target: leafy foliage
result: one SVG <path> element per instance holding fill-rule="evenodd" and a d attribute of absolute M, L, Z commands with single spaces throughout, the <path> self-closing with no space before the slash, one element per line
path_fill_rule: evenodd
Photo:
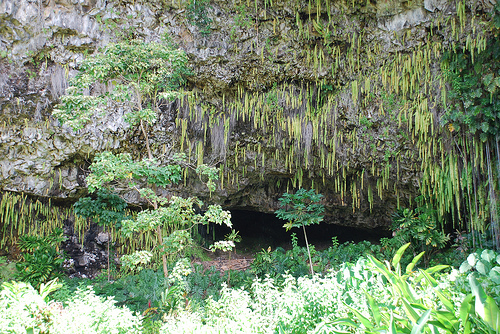
<path fill-rule="evenodd" d="M 174 230 L 172 233 L 163 239 L 162 248 L 164 254 L 176 257 L 183 254 L 187 247 L 191 245 L 193 241 L 190 231 L 197 225 L 205 225 L 209 223 L 214 223 L 231 227 L 230 213 L 224 210 L 218 205 L 210 205 L 204 213 L 200 214 L 195 212 L 195 206 L 202 207 L 204 203 L 194 197 L 184 198 L 174 196 L 167 202 L 167 206 L 159 207 L 154 210 L 144 210 L 138 213 L 134 219 L 127 219 L 122 222 L 122 232 L 127 236 L 132 236 L 133 233 L 138 233 L 159 228 L 168 227 Z"/>
<path fill-rule="evenodd" d="M 466 260 L 461 264 L 459 269 L 461 273 L 466 273 L 477 272 L 476 279 L 484 286 L 487 291 L 495 296 L 500 296 L 500 254 L 490 249 L 483 250 L 479 250 L 469 255 Z M 500 302 L 500 298 L 496 297 L 497 302 Z"/>
<path fill-rule="evenodd" d="M 41 284 L 57 277 L 61 277 L 63 270 L 62 265 L 64 261 L 64 257 L 58 249 L 59 244 L 65 240 L 62 229 L 58 228 L 45 237 L 33 236 L 21 236 L 18 241 L 18 247 L 23 252 L 22 259 L 16 264 L 17 270 L 17 278 L 22 281 L 29 282 L 35 286 L 39 286 Z"/>
<path fill-rule="evenodd" d="M 287 231 L 294 227 L 302 227 L 306 243 L 307 250 L 309 257 L 310 270 L 311 274 L 314 272 L 313 265 L 306 232 L 305 227 L 314 224 L 319 224 L 323 219 L 324 206 L 320 203 L 322 196 L 321 194 L 316 194 L 314 189 L 307 190 L 303 189 L 299 189 L 295 194 L 284 193 L 282 197 L 279 200 L 282 208 L 276 211 L 275 213 L 278 218 L 289 221 L 282 227 L 285 227 Z"/>
<path fill-rule="evenodd" d="M 14 262 L 8 262 L 6 258 L 4 257 L 0 257 L 0 283 L 14 279 L 17 273 L 16 272 L 16 263 Z"/>
<path fill-rule="evenodd" d="M 91 173 L 86 179 L 87 184 L 90 192 L 93 192 L 103 187 L 108 183 L 117 180 L 125 180 L 129 182 L 129 186 L 136 187 L 134 180 L 144 180 L 146 183 L 164 187 L 181 180 L 181 167 L 177 165 L 160 166 L 158 162 L 154 159 L 146 159 L 138 161 L 134 161 L 128 153 L 115 154 L 111 152 L 103 152 L 95 157 L 93 164 L 90 167 Z"/>
<path fill-rule="evenodd" d="M 400 240 L 401 244 L 410 243 L 415 254 L 425 251 L 424 260 L 425 264 L 429 264 L 430 257 L 439 249 L 444 248 L 450 237 L 439 230 L 436 222 L 436 218 L 431 211 L 424 207 L 420 207 L 415 212 L 412 210 L 407 208 L 400 210 L 394 214 L 393 219 L 394 238 Z"/>
<path fill-rule="evenodd" d="M 137 272 L 143 270 L 150 261 L 153 255 L 151 252 L 142 250 L 143 251 L 137 251 L 132 254 L 128 255 L 123 255 L 120 259 L 122 266 L 122 270 L 125 272 Z"/>
<path fill-rule="evenodd" d="M 108 44 L 105 49 L 87 58 L 80 64 L 79 73 L 71 82 L 66 95 L 61 97 L 61 103 L 53 113 L 62 123 L 70 126 L 74 129 L 80 129 L 94 117 L 99 115 L 108 107 L 110 102 L 125 103 L 131 110 L 125 119 L 132 125 L 136 125 L 143 121 L 149 124 L 155 123 L 156 117 L 155 107 L 159 93 L 163 97 L 169 99 L 178 95 L 175 90 L 185 83 L 185 77 L 191 73 L 186 66 L 187 57 L 182 50 L 175 49 L 167 44 L 137 40 L 127 40 L 121 42 Z M 108 87 L 102 92 L 93 89 L 90 95 L 86 92 L 97 82 Z"/>
<path fill-rule="evenodd" d="M 147 159 L 134 160 L 130 154 L 106 152 L 98 154 L 90 167 L 91 172 L 86 179 L 90 193 L 98 191 L 97 199 L 83 199 L 75 206 L 78 214 L 97 219 L 105 224 L 122 222 L 121 230 L 126 236 L 145 231 L 154 230 L 158 236 L 156 248 L 162 255 L 164 275 L 168 276 L 166 255 L 179 255 L 192 241 L 190 231 L 195 225 L 214 222 L 231 226 L 230 215 L 219 206 L 209 206 L 205 215 L 195 214 L 194 205 L 201 207 L 203 203 L 193 198 L 183 199 L 175 196 L 171 199 L 159 197 L 156 193 L 157 187 L 166 187 L 181 180 L 182 170 L 180 164 L 164 165 L 155 159 L 149 143 L 147 126 L 156 122 L 156 112 L 161 99 L 171 99 L 179 96 L 178 89 L 185 81 L 190 72 L 187 67 L 187 55 L 182 51 L 174 48 L 170 42 L 164 44 L 134 40 L 108 44 L 105 49 L 87 58 L 80 64 L 79 73 L 74 79 L 67 91 L 68 95 L 61 98 L 61 104 L 54 114 L 63 123 L 70 125 L 75 130 L 83 127 L 91 118 L 108 109 L 114 104 L 125 106 L 128 111 L 124 119 L 132 126 L 138 126 L 144 137 L 147 151 Z M 144 210 L 134 218 L 124 219 L 122 212 L 126 203 L 104 192 L 104 188 L 114 189 L 120 183 L 125 183 L 129 188 L 137 191 L 148 203 L 151 209 Z M 215 190 L 215 181 L 218 177 L 217 168 L 201 165 L 196 168 L 200 178 L 205 178 L 210 191 Z M 125 268 L 135 270 L 138 266 L 142 267 L 150 257 L 141 252 L 124 258 Z M 102 91 L 92 90 L 99 83 L 107 88 Z M 163 229 L 173 233 L 164 238 Z"/>
<path fill-rule="evenodd" d="M 126 217 L 124 211 L 127 207 L 127 203 L 122 198 L 115 194 L 111 193 L 105 189 L 99 189 L 96 193 L 96 198 L 85 197 L 78 200 L 73 206 L 75 214 L 87 218 L 93 218 L 102 226 L 108 226 L 119 223 Z"/>
<path fill-rule="evenodd" d="M 413 259 L 405 269 L 400 265 L 400 261 L 409 245 L 407 244 L 396 252 L 391 261 L 380 261 L 371 256 L 359 259 L 356 263 L 346 263 L 322 276 L 294 278 L 287 274 L 278 281 L 273 278 L 256 279 L 248 289 L 230 289 L 224 286 L 218 299 L 208 299 L 205 309 L 195 313 L 186 311 L 175 317 L 168 317 L 160 332 L 167 333 L 217 332 L 222 333 L 246 332 L 307 333 L 439 333 L 470 333 L 472 329 L 477 333 L 494 333 L 497 327 L 498 308 L 473 277 L 467 279 L 472 293 L 466 295 L 459 292 L 453 282 L 459 274 L 455 269 L 451 274 L 439 274 L 448 267 L 443 265 L 422 270 L 415 267 L 422 254 Z"/>
<path fill-rule="evenodd" d="M 491 29 L 492 36 L 486 40 L 484 50 L 474 55 L 474 48 L 472 52 L 465 50 L 455 50 L 445 52 L 443 58 L 443 69 L 446 77 L 453 88 L 449 95 L 455 102 L 448 111 L 444 120 L 452 124 L 452 129 L 458 129 L 463 126 L 468 132 L 479 135 L 483 141 L 498 135 L 500 128 L 500 66 L 497 61 L 500 56 L 500 39 L 498 35 L 500 28 L 500 5 L 497 4 L 492 14 L 493 18 L 490 24 L 485 29 Z"/>
<path fill-rule="evenodd" d="M 42 285 L 39 292 L 35 291 L 29 284 L 14 282 L 3 284 L 0 293 L 0 333 L 52 333 L 56 334 L 89 333 L 103 334 L 112 333 L 141 333 L 141 317 L 134 315 L 128 308 L 117 308 L 114 300 L 97 297 L 91 288 L 79 289 L 64 306 L 60 303 L 48 301 L 48 294 L 59 287 L 56 283 L 52 282 L 46 285 Z"/>
<path fill-rule="evenodd" d="M 321 194 L 316 194 L 313 188 L 308 191 L 304 189 L 299 189 L 295 194 L 285 193 L 283 195 L 279 200 L 282 208 L 275 212 L 276 216 L 288 222 L 283 226 L 288 230 L 294 227 L 300 227 L 315 224 L 319 224 L 323 219 L 324 206 L 320 203 L 322 196 Z"/>
<path fill-rule="evenodd" d="M 189 23 L 198 27 L 203 35 L 208 35 L 211 31 L 211 26 L 212 20 L 207 16 L 207 12 L 209 0 L 190 0 L 187 6 L 187 16 Z"/>

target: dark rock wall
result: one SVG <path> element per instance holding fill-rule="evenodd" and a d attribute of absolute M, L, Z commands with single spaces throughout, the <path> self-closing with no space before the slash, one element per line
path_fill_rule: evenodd
<path fill-rule="evenodd" d="M 116 109 L 76 133 L 51 117 L 51 113 L 75 72 L 78 61 L 110 42 L 126 37 L 159 40 L 166 36 L 187 52 L 194 73 L 185 89 L 188 95 L 181 100 L 161 105 L 160 119 L 151 131 L 157 155 L 168 156 L 174 152 L 184 151 L 193 162 L 202 161 L 221 166 L 220 188 L 212 195 L 194 178 L 188 177 L 187 184 L 171 190 L 182 195 L 196 195 L 210 202 L 218 202 L 226 208 L 271 212 L 278 208 L 277 200 L 284 191 L 313 186 L 325 195 L 328 223 L 366 228 L 387 227 L 393 210 L 399 205 L 408 205 L 419 193 L 423 148 L 418 144 L 424 135 L 437 136 L 442 108 L 440 102 L 446 87 L 440 76 L 440 57 L 443 52 L 464 42 L 468 36 L 480 41 L 479 22 L 487 20 L 494 1 L 461 1 L 464 12 L 457 13 L 457 1 L 438 0 L 270 1 L 198 1 L 200 8 L 185 0 L 146 1 L 78 0 L 1 0 L 0 5 L 0 185 L 2 190 L 72 202 L 86 193 L 84 176 L 94 154 L 104 150 L 144 152 L 144 144 L 138 132 L 128 129 L 122 118 L 124 110 Z M 137 202 L 136 194 L 129 194 L 128 201 Z"/>

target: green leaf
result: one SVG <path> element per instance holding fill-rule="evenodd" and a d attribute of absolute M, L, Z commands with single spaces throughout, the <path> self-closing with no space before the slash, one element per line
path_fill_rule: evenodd
<path fill-rule="evenodd" d="M 470 320 L 469 320 L 471 316 L 475 314 L 474 308 L 474 304 L 473 306 L 472 299 L 475 297 L 471 294 L 470 294 L 466 296 L 466 297 L 462 302 L 462 303 L 460 307 L 460 313 L 459 313 L 463 328 L 464 328 L 464 334 L 467 334 L 471 332 L 471 328 L 472 324 Z"/>
<path fill-rule="evenodd" d="M 467 258 L 467 261 L 471 267 L 474 267 L 478 259 L 476 254 L 475 253 L 471 253 Z"/>
<path fill-rule="evenodd" d="M 419 316 L 415 309 L 410 305 L 407 300 L 403 298 L 402 300 L 403 306 L 406 312 L 406 314 L 411 321 L 415 323 L 419 320 L 420 317 Z"/>
<path fill-rule="evenodd" d="M 406 273 L 409 274 L 413 269 L 418 262 L 425 253 L 426 252 L 422 252 L 418 254 L 407 267 L 406 269 Z"/>
<path fill-rule="evenodd" d="M 407 243 L 398 249 L 394 256 L 392 260 L 392 266 L 395 267 L 399 264 L 402 257 L 405 251 L 410 245 L 410 243 Z"/>
<path fill-rule="evenodd" d="M 500 328 L 500 312 L 497 305 L 492 297 L 487 295 L 482 287 L 477 281 L 473 275 L 469 275 L 469 282 L 473 293 L 475 297 L 475 310 L 476 312 L 486 324 L 490 326 L 494 331 L 498 331 Z"/>
<path fill-rule="evenodd" d="M 426 271 L 425 272 L 429 274 L 433 274 L 437 272 L 441 271 L 450 267 L 449 265 L 437 265 L 424 270 Z"/>
<path fill-rule="evenodd" d="M 477 261 L 476 266 L 475 266 L 477 271 L 483 275 L 487 275 L 489 273 L 490 267 L 489 263 L 481 259 L 482 260 Z"/>
<path fill-rule="evenodd" d="M 387 269 L 385 265 L 384 267 L 384 264 L 370 254 L 369 253 L 368 257 L 371 263 L 375 266 L 377 270 L 385 276 L 389 281 L 393 282 L 394 280 L 394 273 Z"/>
<path fill-rule="evenodd" d="M 456 317 L 454 312 L 442 311 L 434 311 L 433 313 L 435 320 L 436 318 L 436 323 L 433 323 L 434 325 L 443 329 L 451 333 L 456 333 L 458 329 L 459 323 L 458 319 Z M 431 323 L 430 321 L 429 324 Z"/>
<path fill-rule="evenodd" d="M 500 87 L 500 76 L 499 76 L 495 78 L 494 81 L 497 87 Z"/>
<path fill-rule="evenodd" d="M 367 329 L 371 329 L 374 327 L 370 321 L 369 319 L 364 316 L 357 310 L 347 305 L 346 305 L 354 314 L 363 325 Z"/>
<path fill-rule="evenodd" d="M 493 81 L 494 76 L 492 75 L 494 74 L 491 73 L 487 74 L 487 75 L 483 77 L 483 82 L 485 85 L 486 86 L 490 85 Z"/>
<path fill-rule="evenodd" d="M 489 262 L 491 262 L 495 260 L 496 256 L 495 252 L 492 250 L 486 249 L 488 250 L 483 250 L 482 254 L 481 252 L 481 257 L 484 261 Z"/>
<path fill-rule="evenodd" d="M 469 271 L 472 267 L 469 263 L 468 261 L 464 261 L 460 266 L 459 269 L 460 273 L 464 273 Z"/>
<path fill-rule="evenodd" d="M 367 294 L 365 294 L 367 298 L 368 302 L 369 310 L 370 311 L 372 315 L 374 320 L 375 320 L 375 324 L 376 326 L 380 326 L 381 318 L 380 308 L 375 300 L 371 295 Z"/>
<path fill-rule="evenodd" d="M 391 314 L 389 326 L 389 334 L 398 334 L 398 333 L 394 319 L 393 313 L 391 311 Z"/>
<path fill-rule="evenodd" d="M 500 284 L 500 268 L 499 266 L 495 266 L 495 267 L 491 269 L 488 275 L 489 278 L 496 284 Z"/>
<path fill-rule="evenodd" d="M 431 311 L 431 309 L 430 309 L 425 312 L 422 315 L 418 320 L 416 323 L 416 324 L 412 329 L 411 334 L 419 334 L 423 333 L 424 328 L 426 324 L 430 317 Z"/>

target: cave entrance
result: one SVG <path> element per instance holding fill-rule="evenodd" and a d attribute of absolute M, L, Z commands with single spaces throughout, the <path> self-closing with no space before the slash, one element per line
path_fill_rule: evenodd
<path fill-rule="evenodd" d="M 305 246 L 304 238 L 302 229 L 296 228 L 286 231 L 283 227 L 284 221 L 279 219 L 273 214 L 247 210 L 231 210 L 233 229 L 239 232 L 242 241 L 235 246 L 239 252 L 252 254 L 263 249 L 282 247 L 285 249 L 291 249 L 291 234 L 295 233 L 298 239 L 299 246 Z M 307 225 L 306 230 L 308 238 L 310 244 L 315 246 L 317 250 L 326 249 L 332 245 L 332 238 L 336 236 L 338 241 L 341 243 L 349 241 L 357 242 L 365 240 L 372 242 L 379 242 L 380 238 L 389 237 L 389 232 L 381 229 L 377 229 L 369 230 L 324 223 L 308 226 Z M 219 225 L 215 225 L 210 228 L 212 230 L 210 238 L 217 240 L 223 239 L 226 234 L 230 233 L 230 229 Z"/>

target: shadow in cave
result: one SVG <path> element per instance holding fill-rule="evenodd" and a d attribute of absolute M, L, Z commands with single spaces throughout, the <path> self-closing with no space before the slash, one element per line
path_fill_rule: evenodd
<path fill-rule="evenodd" d="M 236 244 L 237 251 L 245 253 L 255 253 L 262 249 L 282 247 L 285 249 L 291 249 L 291 234 L 295 233 L 298 239 L 299 246 L 305 246 L 302 228 L 296 228 L 286 231 L 283 227 L 284 221 L 279 219 L 273 214 L 259 212 L 246 210 L 231 210 L 233 229 L 239 232 L 242 239 L 240 243 Z M 310 245 L 314 245 L 318 250 L 327 248 L 331 246 L 333 237 L 337 237 L 337 240 L 341 243 L 349 241 L 357 242 L 367 240 L 374 243 L 378 243 L 381 238 L 391 236 L 388 231 L 381 229 L 375 229 L 369 230 L 324 223 L 305 227 Z M 226 234 L 230 233 L 230 229 L 224 226 L 215 225 L 211 225 L 207 232 L 206 226 L 202 232 L 206 240 L 222 240 Z"/>

